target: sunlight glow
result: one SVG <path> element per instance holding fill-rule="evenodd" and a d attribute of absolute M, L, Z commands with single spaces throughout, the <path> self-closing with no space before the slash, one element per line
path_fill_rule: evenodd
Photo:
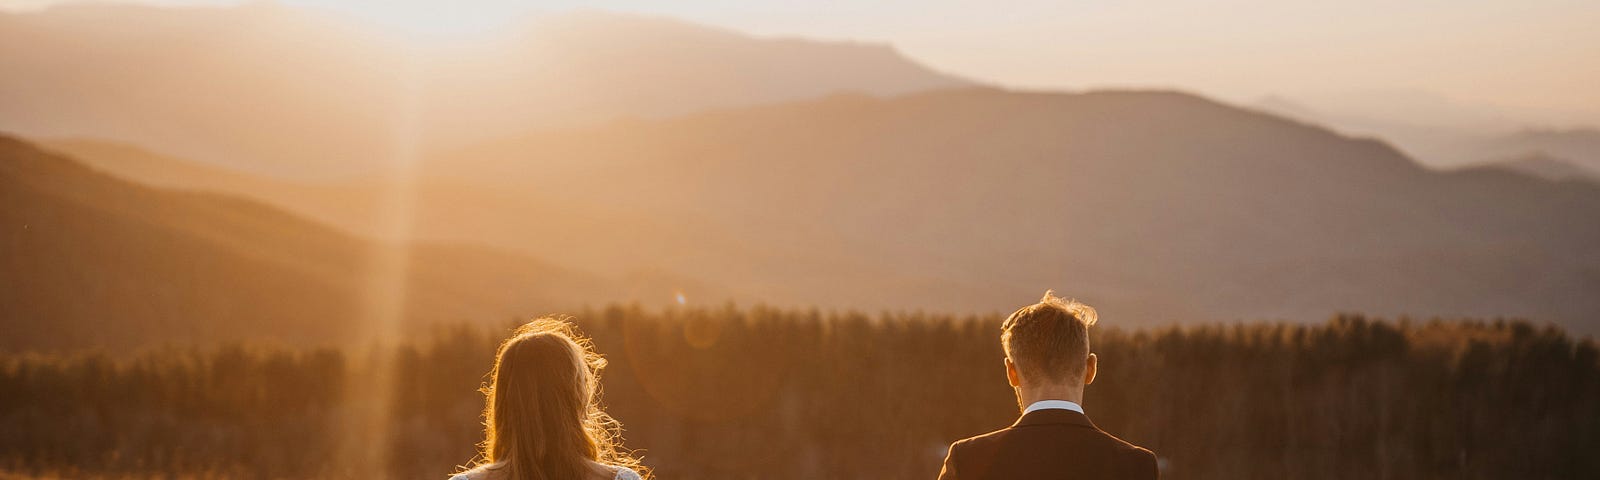
<path fill-rule="evenodd" d="M 429 40 L 448 40 L 478 36 L 509 25 L 532 11 L 528 2 L 486 0 L 466 1 L 408 0 L 288 0 L 287 3 L 343 13 L 416 39 Z"/>
<path fill-rule="evenodd" d="M 373 341 L 365 371 L 352 369 L 357 407 L 356 428 L 350 429 L 342 445 L 346 450 L 345 457 L 355 459 L 368 471 L 382 472 L 389 462 L 386 449 L 369 447 L 380 444 L 391 435 L 390 417 L 396 381 L 395 351 L 401 340 L 400 331 L 406 315 L 416 203 L 415 186 L 421 157 L 419 143 L 422 133 L 422 93 L 425 86 L 420 63 L 413 57 L 402 74 L 397 104 L 389 117 L 391 136 L 388 171 L 390 176 L 377 193 L 375 217 L 380 239 L 367 260 L 368 281 L 360 337 Z"/>

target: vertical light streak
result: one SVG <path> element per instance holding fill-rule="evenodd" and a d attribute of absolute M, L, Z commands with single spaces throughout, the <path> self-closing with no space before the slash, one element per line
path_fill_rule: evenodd
<path fill-rule="evenodd" d="M 406 54 L 402 67 L 396 74 L 396 88 L 389 117 L 391 134 L 383 177 L 376 192 L 373 212 L 376 237 L 366 263 L 368 275 L 364 293 L 360 332 L 353 344 L 365 344 L 367 350 L 351 369 L 346 399 L 351 415 L 345 441 L 345 459 L 363 478 L 388 478 L 393 418 L 391 414 L 397 385 L 396 348 L 402 340 L 401 329 L 406 312 L 417 183 L 421 157 L 423 101 L 422 94 L 424 80 L 420 52 L 412 51 Z"/>

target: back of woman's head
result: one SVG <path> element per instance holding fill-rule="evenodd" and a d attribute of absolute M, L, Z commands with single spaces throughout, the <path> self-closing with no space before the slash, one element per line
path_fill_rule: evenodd
<path fill-rule="evenodd" d="M 485 413 L 485 439 L 480 454 L 485 462 L 497 464 L 495 477 L 516 480 L 581 480 L 599 463 L 639 469 L 638 461 L 620 446 L 620 426 L 599 408 L 599 373 L 606 361 L 593 351 L 592 344 L 564 319 L 542 318 L 517 328 L 512 337 L 501 344 L 488 384 L 483 390 L 487 398 Z"/>

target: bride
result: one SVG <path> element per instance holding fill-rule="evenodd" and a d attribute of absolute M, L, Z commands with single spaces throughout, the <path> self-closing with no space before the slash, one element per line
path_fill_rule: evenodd
<path fill-rule="evenodd" d="M 641 480 L 641 473 L 650 474 L 630 452 L 621 446 L 620 425 L 598 407 L 599 373 L 606 361 L 592 349 L 592 343 L 564 319 L 542 318 L 517 328 L 512 337 L 500 345 L 489 383 L 483 390 L 486 396 L 485 435 L 476 465 L 451 477 L 451 480 Z"/>

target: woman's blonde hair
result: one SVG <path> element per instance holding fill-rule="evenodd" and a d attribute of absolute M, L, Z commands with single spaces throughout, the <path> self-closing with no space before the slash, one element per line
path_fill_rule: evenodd
<path fill-rule="evenodd" d="M 511 337 L 501 344 L 488 383 L 480 390 L 486 395 L 485 420 L 485 439 L 480 446 L 478 467 L 497 470 L 495 477 L 513 480 L 582 480 L 590 469 L 589 462 L 631 468 L 648 478 L 648 472 L 634 455 L 621 446 L 621 425 L 601 409 L 599 374 L 606 364 L 605 359 L 594 351 L 591 340 L 581 335 L 566 318 L 547 317 L 534 320 L 517 328 Z"/>

